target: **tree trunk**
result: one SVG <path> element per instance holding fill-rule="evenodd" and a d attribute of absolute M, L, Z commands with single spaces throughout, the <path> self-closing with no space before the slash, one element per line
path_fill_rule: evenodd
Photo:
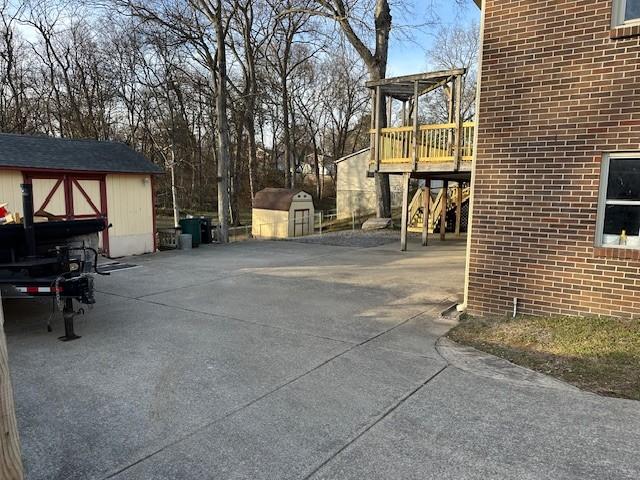
<path fill-rule="evenodd" d="M 285 179 L 285 188 L 293 188 L 292 164 L 291 157 L 291 142 L 290 125 L 289 98 L 287 81 L 286 77 L 282 77 L 281 81 L 283 112 L 283 127 L 284 157 Z"/>
<path fill-rule="evenodd" d="M 255 196 L 255 174 L 257 159 L 257 153 L 255 123 L 253 115 L 254 109 L 252 109 L 247 119 L 247 129 L 249 140 L 249 157 L 248 161 L 249 181 L 251 201 Z"/>
<path fill-rule="evenodd" d="M 172 202 L 174 222 L 174 226 L 176 229 L 179 225 L 179 210 L 177 198 L 177 191 L 175 177 L 175 157 L 172 152 L 172 161 L 170 166 L 171 180 L 171 186 Z"/>
<path fill-rule="evenodd" d="M 227 114 L 227 72 L 225 42 L 225 30 L 222 17 L 222 0 L 216 0 L 215 23 L 217 50 L 216 56 L 217 70 L 217 83 L 216 102 L 218 134 L 218 158 L 217 166 L 218 180 L 218 216 L 220 237 L 219 242 L 228 243 L 229 237 L 229 193 L 228 186 L 230 155 L 230 147 L 229 124 Z"/>

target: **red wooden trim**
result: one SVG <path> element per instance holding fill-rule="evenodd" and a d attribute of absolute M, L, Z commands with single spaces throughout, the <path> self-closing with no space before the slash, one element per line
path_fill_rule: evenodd
<path fill-rule="evenodd" d="M 153 251 L 156 252 L 158 246 L 157 229 L 156 206 L 156 189 L 154 177 L 150 174 L 151 188 L 152 215 L 153 227 Z"/>
<path fill-rule="evenodd" d="M 95 205 L 92 201 L 90 197 L 83 188 L 80 184 L 76 178 L 72 178 L 72 183 L 76 185 L 76 186 L 87 201 L 96 214 L 101 215 L 100 211 Z M 88 180 L 86 179 L 79 179 L 82 180 Z"/>
<path fill-rule="evenodd" d="M 37 211 L 44 210 L 63 181 L 63 177 L 58 179 L 56 183 L 45 199 L 41 207 L 34 210 Z"/>
<path fill-rule="evenodd" d="M 68 171 L 59 171 L 55 170 L 45 171 L 32 171 L 28 169 L 22 169 L 23 175 L 33 179 L 50 179 L 63 177 L 68 176 L 75 178 L 81 179 L 94 180 L 100 180 L 103 176 L 103 175 L 91 173 L 81 173 L 83 172 L 76 173 Z M 0 167 L 0 171 L 4 168 Z"/>
<path fill-rule="evenodd" d="M 71 220 L 75 218 L 74 214 L 73 195 L 71 180 L 71 178 L 65 175 L 65 184 L 64 182 L 65 190 L 65 194 L 67 219 Z"/>
<path fill-rule="evenodd" d="M 101 208 L 102 214 L 106 223 L 106 228 L 102 231 L 103 245 L 103 249 L 104 253 L 108 258 L 110 254 L 109 249 L 109 231 L 108 208 L 106 184 L 106 175 L 103 175 L 100 181 L 100 196 Z"/>

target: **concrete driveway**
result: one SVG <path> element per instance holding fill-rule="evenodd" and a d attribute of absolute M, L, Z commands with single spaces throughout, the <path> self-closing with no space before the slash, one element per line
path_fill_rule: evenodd
<path fill-rule="evenodd" d="M 435 243 L 425 250 L 413 244 L 409 253 L 399 253 L 397 242 L 372 248 L 352 248 L 289 242 L 247 242 L 128 259 L 141 266 L 98 279 L 98 306 L 77 321 L 76 330 L 83 339 L 65 344 L 55 339 L 63 331 L 58 319 L 50 335 L 44 326 L 49 304 L 6 303 L 6 327 L 24 459 L 29 479 L 579 479 L 640 479 L 640 403 L 599 397 L 438 339 L 453 325 L 438 314 L 461 297 L 465 248 L 462 242 Z"/>

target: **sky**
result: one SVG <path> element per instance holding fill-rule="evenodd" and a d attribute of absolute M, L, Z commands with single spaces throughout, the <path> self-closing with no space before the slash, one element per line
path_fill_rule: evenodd
<path fill-rule="evenodd" d="M 411 40 L 407 39 L 407 35 L 392 35 L 389 54 L 389 59 L 387 76 L 398 76 L 424 72 L 427 63 L 426 52 L 433 43 L 433 34 L 440 25 L 446 26 L 458 23 L 469 23 L 475 21 L 479 22 L 480 12 L 473 0 L 465 0 L 462 8 L 458 7 L 455 0 L 403 0 L 412 12 L 411 22 L 418 25 L 423 24 L 419 27 L 409 29 Z M 432 13 L 436 15 L 439 26 L 426 23 L 432 18 Z M 394 16 L 394 21 L 407 23 L 407 19 Z"/>

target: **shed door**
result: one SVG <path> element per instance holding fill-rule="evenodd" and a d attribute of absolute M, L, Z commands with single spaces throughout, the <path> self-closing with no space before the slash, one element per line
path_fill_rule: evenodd
<path fill-rule="evenodd" d="M 301 209 L 299 210 L 294 210 L 294 237 L 303 236 L 309 234 L 309 221 L 310 209 Z"/>
<path fill-rule="evenodd" d="M 25 174 L 25 181 L 32 184 L 34 199 L 34 212 L 45 212 L 56 217 L 60 220 L 103 218 L 107 219 L 106 203 L 106 190 L 105 177 L 97 175 L 67 174 L 32 174 Z M 102 251 L 108 253 L 108 231 L 99 233 L 100 241 L 99 246 Z"/>

